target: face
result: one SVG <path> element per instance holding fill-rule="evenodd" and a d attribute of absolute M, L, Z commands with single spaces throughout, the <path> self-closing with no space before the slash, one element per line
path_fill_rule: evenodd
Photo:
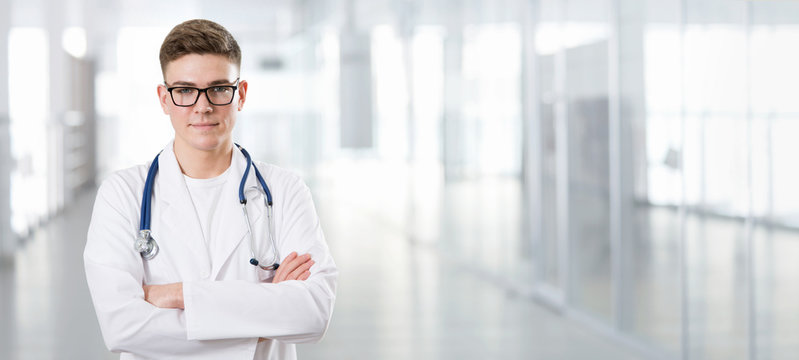
<path fill-rule="evenodd" d="M 247 82 L 240 80 L 232 102 L 227 105 L 211 105 L 205 93 L 200 93 L 199 99 L 193 106 L 182 107 L 175 105 L 165 85 L 158 85 L 158 93 L 163 111 L 170 117 L 172 125 L 175 131 L 175 147 L 190 148 L 203 151 L 225 150 L 232 145 L 231 133 L 235 124 L 237 112 L 242 110 L 246 98 Z M 169 87 L 182 86 L 202 89 L 218 85 L 233 85 L 239 76 L 239 68 L 224 56 L 212 54 L 188 54 L 168 63 L 165 69 L 165 82 Z M 175 89 L 175 96 L 179 95 Z"/>

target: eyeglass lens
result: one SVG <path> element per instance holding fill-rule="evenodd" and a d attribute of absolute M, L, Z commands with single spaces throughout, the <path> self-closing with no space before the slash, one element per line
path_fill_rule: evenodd
<path fill-rule="evenodd" d="M 208 101 L 213 105 L 226 105 L 232 102 L 234 94 L 234 88 L 229 86 L 221 86 L 209 88 L 205 91 Z M 199 97 L 200 89 L 179 87 L 172 89 L 171 94 L 176 105 L 181 106 L 190 106 L 195 104 Z"/>

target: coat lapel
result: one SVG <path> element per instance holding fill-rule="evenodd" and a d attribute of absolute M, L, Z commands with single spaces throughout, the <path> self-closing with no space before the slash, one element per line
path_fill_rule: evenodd
<path fill-rule="evenodd" d="M 154 188 L 156 200 L 159 204 L 159 214 L 158 219 L 161 234 L 153 234 L 161 237 L 155 240 L 168 244 L 167 249 L 175 253 L 169 255 L 175 263 L 177 270 L 183 280 L 209 277 L 211 269 L 211 264 L 207 246 L 202 236 L 201 227 L 182 174 L 173 151 L 173 141 L 163 150 L 159 159 L 159 165 L 158 178 Z"/>
<path fill-rule="evenodd" d="M 220 271 L 227 262 L 240 262 L 245 265 L 249 260 L 250 247 L 248 229 L 238 196 L 240 183 L 246 169 L 246 159 L 239 149 L 234 146 L 230 171 L 218 204 L 219 208 L 215 220 L 215 231 L 212 252 L 212 267 L 211 278 L 216 279 Z M 262 198 L 251 191 L 246 193 L 248 201 L 246 206 L 250 222 L 253 226 L 253 233 L 258 231 L 256 225 L 264 211 Z M 245 182 L 245 190 L 251 188 L 258 183 L 252 167 Z M 243 241 L 248 243 L 240 245 L 245 247 L 246 251 L 238 252 L 243 256 L 229 259 Z"/>

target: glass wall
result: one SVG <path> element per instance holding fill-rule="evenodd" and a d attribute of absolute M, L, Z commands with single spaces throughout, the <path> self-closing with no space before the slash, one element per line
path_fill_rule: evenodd
<path fill-rule="evenodd" d="M 563 292 L 563 297 L 542 297 L 576 313 L 577 317 L 621 335 L 648 352 L 672 358 L 711 359 L 789 358 L 797 349 L 795 320 L 799 310 L 791 300 L 799 288 L 788 280 L 796 270 L 789 259 L 798 249 L 794 200 L 796 170 L 790 161 L 796 130 L 793 65 L 797 52 L 792 48 L 797 32 L 797 2 L 696 1 L 542 1 L 537 4 L 536 56 L 538 116 L 525 120 L 536 123 L 539 157 L 541 229 L 533 237 L 537 273 L 536 286 L 542 295 Z"/>
<path fill-rule="evenodd" d="M 608 321 L 612 319 L 612 292 L 610 228 L 610 219 L 609 92 L 609 1 L 570 1 L 565 4 L 565 22 L 562 29 L 569 38 L 563 50 L 564 64 L 564 80 L 565 122 L 568 182 L 564 185 L 567 189 L 569 257 L 569 301 L 597 317 Z"/>
<path fill-rule="evenodd" d="M 567 217 L 565 213 L 568 209 L 565 205 L 567 190 L 559 185 L 563 182 L 558 179 L 565 178 L 567 165 L 564 133 L 566 109 L 563 94 L 565 85 L 563 81 L 565 37 L 561 36 L 563 29 L 564 12 L 560 4 L 554 1 L 542 1 L 536 8 L 538 21 L 534 27 L 535 59 L 532 71 L 537 81 L 537 105 L 538 113 L 534 113 L 538 126 L 538 136 L 531 139 L 541 167 L 531 169 L 532 177 L 537 177 L 540 184 L 539 198 L 533 198 L 531 202 L 540 204 L 540 228 L 532 229 L 535 246 L 535 268 L 539 283 L 538 292 L 554 303 L 562 304 L 568 271 L 565 259 L 568 232 L 563 226 Z"/>
<path fill-rule="evenodd" d="M 392 202 L 374 211 L 407 230 L 410 241 L 432 246 L 508 288 L 524 292 L 532 287 L 535 299 L 561 309 L 567 315 L 633 344 L 650 356 L 699 359 L 781 358 L 797 349 L 795 319 L 799 318 L 799 307 L 790 300 L 799 290 L 793 283 L 796 215 L 793 197 L 796 174 L 791 163 L 796 126 L 792 66 L 799 54 L 788 46 L 799 34 L 797 3 L 707 0 L 531 1 L 499 1 L 354 3 L 346 10 L 368 60 L 373 132 L 371 148 L 343 152 L 333 141 L 330 150 L 346 157 L 390 162 L 402 168 L 388 176 L 392 197 L 410 199 Z M 327 48 L 343 35 L 337 27 L 314 26 L 302 33 Z M 328 74 L 321 64 L 344 69 L 340 63 L 324 60 L 312 71 Z M 344 71 L 328 81 L 351 82 Z M 326 75 L 310 78 L 311 84 L 321 84 Z M 524 223 L 535 224 L 524 232 Z"/>
<path fill-rule="evenodd" d="M 619 106 L 619 178 L 620 230 L 621 244 L 619 261 L 621 267 L 619 317 L 621 330 L 662 353 L 675 357 L 682 352 L 683 313 L 682 260 L 681 245 L 683 221 L 679 208 L 683 193 L 682 158 L 684 124 L 682 120 L 682 75 L 683 57 L 681 41 L 681 10 L 679 2 L 645 1 L 624 1 L 620 4 L 618 32 Z M 695 157 L 685 158 L 686 163 Z"/>
<path fill-rule="evenodd" d="M 793 45 L 799 38 L 799 4 L 792 2 L 751 3 L 748 12 L 748 81 L 750 173 L 751 183 L 750 214 L 754 219 L 750 246 L 752 266 L 750 306 L 754 315 L 751 331 L 752 339 L 750 343 L 759 359 L 788 359 L 799 351 L 799 329 L 796 325 L 799 318 L 799 304 L 791 300 L 799 294 L 799 285 L 795 280 L 798 269 L 794 260 L 799 252 L 799 232 L 796 228 L 799 212 L 795 201 L 799 174 L 792 158 L 797 149 L 795 138 L 799 130 L 797 92 L 794 88 L 799 75 L 794 69 L 799 57 L 799 49 Z"/>

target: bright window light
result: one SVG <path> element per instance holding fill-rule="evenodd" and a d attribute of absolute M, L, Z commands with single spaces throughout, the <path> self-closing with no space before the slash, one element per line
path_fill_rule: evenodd
<path fill-rule="evenodd" d="M 84 29 L 80 27 L 70 27 L 65 29 L 62 35 L 62 46 L 65 51 L 76 58 L 82 58 L 86 55 L 87 45 L 86 33 Z"/>
<path fill-rule="evenodd" d="M 9 54 L 9 105 L 11 148 L 12 156 L 16 165 L 11 174 L 11 194 L 12 230 L 18 234 L 24 234 L 47 214 L 47 168 L 48 142 L 46 122 L 49 115 L 49 96 L 50 92 L 49 71 L 48 37 L 45 29 L 20 27 L 10 29 L 8 46 Z"/>

